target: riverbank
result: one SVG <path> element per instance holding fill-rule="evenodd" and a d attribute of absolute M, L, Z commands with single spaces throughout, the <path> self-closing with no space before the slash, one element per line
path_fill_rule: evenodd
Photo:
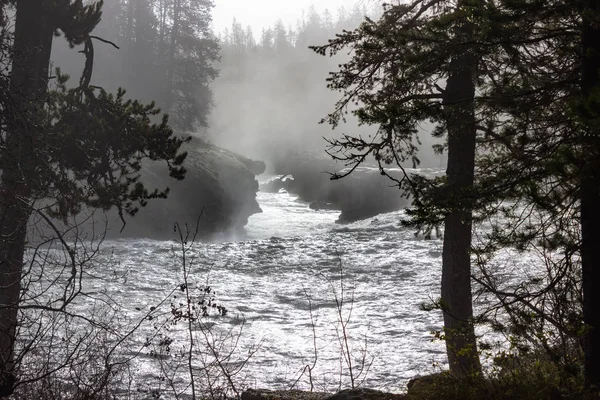
<path fill-rule="evenodd" d="M 241 394 L 241 400 L 400 400 L 407 399 L 407 394 L 389 393 L 377 390 L 365 388 L 357 388 L 353 389 L 343 390 L 337 393 L 303 391 L 299 390 L 267 390 L 253 389 L 245 391 Z"/>

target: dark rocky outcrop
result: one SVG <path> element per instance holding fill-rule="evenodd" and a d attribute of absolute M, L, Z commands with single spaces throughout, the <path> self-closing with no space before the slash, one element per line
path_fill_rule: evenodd
<path fill-rule="evenodd" d="M 382 176 L 376 168 L 364 167 L 366 168 L 358 168 L 350 175 L 340 180 L 333 181 L 331 191 L 336 204 L 340 207 L 341 213 L 337 223 L 348 223 L 372 217 L 382 213 L 392 212 L 406 207 L 410 205 L 410 201 L 402 196 L 402 192 L 398 188 L 389 178 Z M 388 171 L 397 178 L 400 178 L 400 172 Z"/>
<path fill-rule="evenodd" d="M 331 393 L 325 392 L 312 392 L 297 390 L 279 390 L 257 389 L 249 389 L 241 393 L 241 400 L 322 400 L 331 396 Z"/>
<path fill-rule="evenodd" d="M 451 375 L 446 371 L 441 372 L 428 375 L 421 376 L 417 376 L 409 380 L 407 387 L 408 391 L 408 395 L 415 397 L 423 396 L 433 392 L 434 394 L 436 387 L 441 386 L 445 379 L 451 379 Z"/>
<path fill-rule="evenodd" d="M 285 175 L 278 178 L 273 179 L 268 182 L 264 184 L 260 185 L 260 191 L 268 193 L 276 193 L 283 189 L 284 190 L 289 191 L 290 185 L 294 179 L 290 175 Z"/>
<path fill-rule="evenodd" d="M 132 218 L 127 218 L 127 223 L 122 233 L 116 233 L 122 227 L 113 211 L 109 219 L 116 223 L 117 229 L 112 228 L 109 232 L 109 236 L 141 237 L 161 239 L 174 238 L 173 231 L 175 222 L 194 229 L 199 217 L 199 233 L 203 236 L 241 232 L 251 215 L 262 212 L 256 200 L 256 194 L 258 190 L 258 183 L 254 176 L 264 172 L 265 166 L 264 162 L 251 160 L 233 152 L 194 139 L 184 148 L 188 153 L 185 163 L 187 173 L 183 182 L 169 178 L 164 165 L 153 165 L 144 169 L 143 178 L 148 188 L 170 188 L 168 198 L 152 200 Z"/>
<path fill-rule="evenodd" d="M 296 390 L 272 390 L 251 389 L 243 392 L 241 396 L 241 400 L 399 400 L 407 398 L 402 394 L 388 393 L 376 390 L 365 388 L 357 388 L 353 389 L 343 390 L 334 394 L 323 392 L 312 392 Z"/>
<path fill-rule="evenodd" d="M 388 177 L 381 175 L 377 167 L 371 166 L 357 168 L 350 175 L 338 180 L 331 180 L 333 172 L 344 172 L 334 161 L 308 154 L 287 157 L 285 161 L 276 162 L 274 166 L 274 172 L 283 176 L 260 187 L 264 191 L 277 192 L 280 188 L 297 195 L 303 200 L 309 202 L 312 209 L 332 209 L 342 211 L 337 222 L 342 223 L 348 223 L 404 208 L 410 205 L 410 200 L 403 197 L 401 192 Z M 402 171 L 390 169 L 389 173 L 399 180 L 402 176 Z"/>

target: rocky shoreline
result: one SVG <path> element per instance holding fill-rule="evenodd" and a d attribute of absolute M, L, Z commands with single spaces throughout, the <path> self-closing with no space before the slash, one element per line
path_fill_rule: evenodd
<path fill-rule="evenodd" d="M 297 196 L 315 210 L 339 210 L 340 214 L 337 223 L 349 223 L 409 207 L 412 201 L 405 196 L 394 181 L 382 175 L 376 166 L 361 166 L 342 179 L 331 179 L 334 173 L 343 174 L 347 171 L 332 160 L 311 154 L 296 154 L 270 164 L 270 172 L 278 177 L 259 187 L 256 177 L 266 171 L 265 162 L 250 159 L 241 155 L 194 138 L 182 149 L 189 153 L 184 164 L 188 173 L 183 181 L 176 181 L 168 177 L 165 166 L 156 164 L 145 166 L 142 179 L 148 188 L 170 189 L 168 199 L 149 200 L 147 207 L 142 207 L 134 218 L 128 218 L 124 228 L 116 211 L 108 212 L 108 238 L 124 238 L 131 237 L 163 240 L 176 238 L 173 233 L 175 223 L 194 231 L 198 221 L 198 235 L 205 238 L 220 237 L 242 234 L 250 216 L 262 212 L 256 198 L 258 190 L 275 193 L 282 189 Z M 404 172 L 396 169 L 390 169 L 386 172 L 396 179 L 401 180 Z M 426 173 L 436 174 L 441 171 L 432 171 Z"/>
<path fill-rule="evenodd" d="M 251 215 L 262 212 L 256 198 L 259 186 L 256 176 L 265 172 L 265 162 L 252 160 L 241 155 L 194 138 L 181 149 L 189 152 L 184 164 L 187 171 L 185 180 L 179 181 L 169 178 L 165 166 L 157 164 L 147 166 L 144 170 L 142 179 L 148 188 L 170 189 L 168 198 L 151 200 L 132 218 L 127 218 L 127 223 L 121 233 L 122 223 L 114 211 L 110 212 L 108 216 L 109 227 L 108 238 L 136 237 L 162 240 L 176 238 L 173 234 L 175 223 L 179 224 L 183 229 L 195 230 L 197 225 L 199 237 L 225 236 L 241 233 Z"/>
<path fill-rule="evenodd" d="M 436 387 L 441 387 L 445 381 L 454 380 L 447 370 L 437 373 L 421 376 L 416 376 L 407 383 L 407 393 L 394 393 L 360 387 L 353 389 L 348 389 L 342 390 L 336 393 L 320 392 L 297 390 L 282 390 L 248 389 L 241 394 L 241 400 L 407 400 L 411 399 L 420 400 L 429 398 L 430 394 L 434 392 Z"/>

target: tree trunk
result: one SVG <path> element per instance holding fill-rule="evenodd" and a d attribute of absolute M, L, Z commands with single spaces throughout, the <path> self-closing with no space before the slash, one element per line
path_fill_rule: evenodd
<path fill-rule="evenodd" d="M 443 263 L 441 291 L 447 352 L 451 373 L 461 376 L 482 372 L 478 356 L 476 341 L 472 320 L 473 316 L 471 286 L 471 266 L 470 257 L 472 229 L 472 215 L 471 206 L 464 200 L 474 183 L 474 167 L 476 140 L 476 134 L 474 108 L 474 96 L 475 92 L 474 79 L 476 72 L 476 57 L 467 50 L 460 56 L 452 60 L 450 66 L 451 71 L 444 94 L 443 104 L 447 120 L 448 140 L 447 189 L 454 210 L 446 216 L 442 259 Z"/>
<path fill-rule="evenodd" d="M 31 213 L 31 192 L 35 171 L 32 161 L 36 155 L 34 147 L 39 145 L 40 126 L 39 121 L 47 93 L 48 71 L 53 33 L 46 8 L 49 2 L 42 0 L 21 0 L 17 2 L 13 63 L 11 73 L 12 117 L 7 127 L 6 149 L 3 155 L 2 178 L 0 189 L 0 231 L 2 235 L 0 245 L 0 360 L 2 371 L 0 386 L 0 397 L 11 393 L 14 380 L 14 350 L 21 285 L 21 278 L 25 246 L 27 222 Z"/>
<path fill-rule="evenodd" d="M 136 0 L 129 0 L 127 4 L 126 19 L 127 22 L 125 35 L 126 37 L 126 42 L 130 44 L 133 42 L 134 33 L 133 35 L 134 27 L 133 29 L 134 21 L 134 1 Z"/>
<path fill-rule="evenodd" d="M 173 84 L 175 65 L 176 50 L 180 33 L 181 4 L 181 0 L 174 0 L 173 11 L 173 24 L 171 32 L 171 38 L 167 63 L 166 97 L 165 102 L 167 111 L 170 112 L 173 105 Z"/>
<path fill-rule="evenodd" d="M 581 221 L 582 239 L 581 252 L 583 287 L 583 307 L 584 321 L 587 327 L 585 342 L 585 377 L 587 386 L 597 393 L 600 389 L 600 292 L 598 288 L 600 284 L 600 253 L 597 249 L 600 239 L 600 131 L 598 124 L 600 117 L 600 100 L 597 92 L 600 88 L 600 28 L 598 19 L 600 15 L 600 0 L 588 0 L 583 15 L 582 50 L 583 54 L 582 65 L 582 77 L 581 86 L 586 107 L 582 117 L 585 128 L 583 132 L 583 143 L 584 153 L 587 157 L 582 172 L 581 195 Z"/>
<path fill-rule="evenodd" d="M 165 41 L 166 29 L 166 21 L 167 9 L 166 0 L 160 0 L 159 7 L 159 42 L 161 46 L 162 46 Z M 162 56 L 162 51 L 161 54 Z"/>

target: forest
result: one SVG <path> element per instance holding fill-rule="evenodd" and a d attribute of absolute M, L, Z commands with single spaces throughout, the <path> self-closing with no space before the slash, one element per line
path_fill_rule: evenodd
<path fill-rule="evenodd" d="M 236 20 L 222 32 L 213 31 L 210 0 L 0 0 L 0 235 L 0 397 L 31 399 L 193 398 L 294 399 L 295 391 L 271 392 L 255 385 L 276 382 L 243 375 L 260 353 L 260 345 L 242 346 L 244 321 L 231 309 L 255 311 L 243 301 L 264 277 L 254 270 L 264 268 L 274 288 L 259 295 L 268 308 L 298 306 L 282 325 L 301 321 L 314 351 L 283 387 L 308 391 L 318 399 L 599 399 L 600 391 L 600 257 L 596 247 L 600 235 L 600 0 L 411 0 L 319 12 L 313 5 L 292 27 L 281 21 L 256 33 Z M 436 265 L 435 297 L 408 312 L 439 319 L 423 341 L 438 341 L 444 349 L 443 365 L 396 387 L 370 389 L 368 339 L 357 339 L 354 309 L 361 307 L 356 273 L 350 287 L 347 271 L 364 264 L 363 275 L 376 276 L 381 265 L 368 255 L 394 252 L 383 244 L 393 238 L 398 249 L 410 242 L 429 251 L 409 264 L 399 257 L 385 266 L 407 279 L 430 261 Z M 296 274 L 292 300 L 285 304 L 284 270 L 302 269 L 303 246 L 324 259 L 308 262 L 334 299 L 321 303 Z M 334 349 L 339 367 L 337 388 L 315 391 L 325 346 Z M 231 293 L 217 293 L 208 279 L 213 267 L 222 280 L 220 261 L 244 252 L 249 271 L 225 262 Z M 319 345 L 317 313 L 321 307 L 333 313 L 333 340 Z M 159 298 L 149 286 L 143 296 L 133 294 L 134 278 L 162 286 Z M 305 234 L 292 224 L 299 215 L 315 224 Z M 391 193 L 402 202 L 383 204 L 383 185 Z M 403 319 L 386 316 L 387 328 L 402 326 Z M 144 270 L 164 262 L 164 252 L 176 266 Z M 329 213 L 341 204 L 342 215 L 334 225 Z M 142 247 L 146 260 L 127 258 Z M 309 198 L 316 186 L 330 196 Z M 525 270 L 512 268 L 520 260 L 532 261 Z M 378 201 L 375 212 L 355 209 Z M 358 254 L 362 244 L 375 238 L 371 249 Z M 366 295 L 376 297 L 383 287 L 371 287 Z M 365 185 L 375 175 L 386 184 Z M 330 249 L 344 244 L 357 251 Z M 257 226 L 268 233 L 252 237 Z M 500 269 L 498 259 L 514 261 Z M 290 349 L 283 359 L 296 360 Z M 395 365 L 380 362 L 394 373 Z"/>

